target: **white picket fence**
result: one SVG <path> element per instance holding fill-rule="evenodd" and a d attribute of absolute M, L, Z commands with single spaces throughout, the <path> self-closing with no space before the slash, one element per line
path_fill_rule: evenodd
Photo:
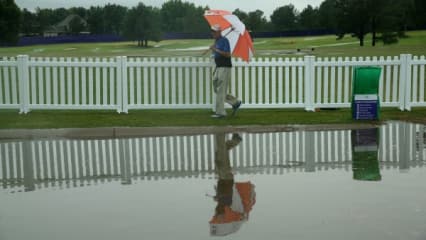
<path fill-rule="evenodd" d="M 173 109 L 212 108 L 214 99 L 211 81 L 214 65 L 210 59 L 202 58 L 129 58 L 121 56 L 112 58 L 30 58 L 24 54 L 14 58 L 0 58 L 0 109 L 19 109 L 21 113 L 27 113 L 33 109 L 97 109 L 114 110 L 127 113 L 130 109 Z M 322 107 L 337 108 L 350 108 L 353 68 L 359 66 L 377 66 L 382 68 L 379 91 L 381 106 L 390 107 L 397 107 L 402 110 L 411 110 L 411 107 L 426 106 L 425 91 L 425 56 L 413 56 L 408 53 L 393 57 L 321 58 L 310 56 L 298 58 L 255 58 L 249 63 L 234 59 L 230 91 L 243 100 L 243 108 L 303 108 L 309 111 Z"/>

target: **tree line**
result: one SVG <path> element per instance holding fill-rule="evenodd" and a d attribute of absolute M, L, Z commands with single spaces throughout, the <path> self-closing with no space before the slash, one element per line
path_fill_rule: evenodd
<path fill-rule="evenodd" d="M 208 29 L 208 25 L 203 16 L 205 10 L 209 9 L 208 6 L 201 7 L 181 0 L 169 0 L 159 8 L 145 5 L 141 2 L 136 6 L 130 8 L 115 4 L 109 4 L 102 6 L 93 6 L 87 9 L 82 7 L 47 9 L 37 8 L 34 13 L 26 9 L 20 9 L 13 0 L 0 0 L 0 45 L 10 45 L 16 43 L 21 35 L 41 35 L 50 27 L 61 21 L 71 14 L 77 15 L 86 21 L 87 25 L 82 26 L 79 21 L 70 23 L 68 34 L 85 31 L 95 34 L 116 34 L 131 40 L 137 41 L 139 45 L 146 47 L 148 40 L 159 41 L 163 32 L 202 33 Z M 313 7 L 309 5 L 299 12 L 292 4 L 277 7 L 270 16 L 268 20 L 263 11 L 259 10 L 248 12 L 238 9 L 233 11 L 245 24 L 247 28 L 253 32 L 266 32 L 308 30 L 333 30 L 341 39 L 346 33 L 358 37 L 362 47 L 366 35 L 372 33 L 374 46 L 380 40 L 386 43 L 396 42 L 408 29 L 426 28 L 426 4 L 424 0 L 324 0 L 319 7 Z"/>

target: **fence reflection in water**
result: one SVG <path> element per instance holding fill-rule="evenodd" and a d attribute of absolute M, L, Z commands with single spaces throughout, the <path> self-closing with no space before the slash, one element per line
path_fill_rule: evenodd
<path fill-rule="evenodd" d="M 73 187 L 108 181 L 120 181 L 124 184 L 131 184 L 134 179 L 146 179 L 175 178 L 197 176 L 206 176 L 214 173 L 214 151 L 215 145 L 214 134 L 203 134 L 205 135 L 148 137 L 125 139 L 78 140 L 36 140 L 4 141 L 0 143 L 0 179 L 4 188 L 23 188 L 27 191 L 50 186 Z M 241 133 L 242 141 L 237 149 L 230 152 L 230 161 L 233 171 L 240 174 L 280 174 L 296 171 L 312 172 L 330 169 L 341 169 L 352 171 L 353 152 L 351 136 L 351 130 L 336 130 L 334 131 L 306 131 L 259 133 Z M 392 122 L 380 127 L 379 141 L 377 156 L 380 168 L 398 168 L 402 170 L 424 166 L 426 159 L 425 125 Z"/>

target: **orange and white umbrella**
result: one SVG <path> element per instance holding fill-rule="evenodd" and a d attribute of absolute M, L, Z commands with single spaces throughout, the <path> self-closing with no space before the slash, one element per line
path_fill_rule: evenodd
<path fill-rule="evenodd" d="M 238 17 L 232 14 L 231 12 L 223 10 L 206 10 L 204 16 L 208 22 L 210 26 L 219 25 L 222 30 L 221 34 L 229 40 L 231 50 L 231 54 L 236 57 L 239 57 L 248 62 L 249 62 L 252 57 L 254 52 L 253 43 L 251 37 L 244 24 L 240 21 Z"/>

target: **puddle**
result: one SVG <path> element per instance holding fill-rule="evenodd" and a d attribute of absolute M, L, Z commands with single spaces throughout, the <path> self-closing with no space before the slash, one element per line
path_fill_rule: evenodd
<path fill-rule="evenodd" d="M 260 41 L 258 42 L 253 42 L 254 45 L 258 45 L 265 44 L 268 42 L 266 41 Z"/>
<path fill-rule="evenodd" d="M 316 36 L 314 37 L 307 37 L 302 39 L 305 41 L 314 41 L 322 39 L 328 39 L 331 37 L 329 36 Z"/>
<path fill-rule="evenodd" d="M 331 44 L 327 44 L 319 45 L 311 46 L 315 48 L 326 47 L 335 47 L 339 46 L 354 45 L 359 44 L 359 40 L 358 42 L 356 41 L 352 42 L 340 43 Z"/>
<path fill-rule="evenodd" d="M 209 46 L 201 46 L 197 47 L 183 48 L 170 49 L 166 49 L 168 50 L 179 51 L 195 51 L 208 50 L 209 48 Z"/>
<path fill-rule="evenodd" d="M 305 130 L 269 132 L 222 132 L 191 134 L 102 139 L 57 139 L 1 140 L 0 145 L 0 239 L 7 239 L 86 239 L 210 239 L 215 236 L 226 236 L 237 239 L 425 239 L 426 199 L 426 125 L 392 122 L 382 126 L 360 129 L 325 130 L 317 131 Z"/>

